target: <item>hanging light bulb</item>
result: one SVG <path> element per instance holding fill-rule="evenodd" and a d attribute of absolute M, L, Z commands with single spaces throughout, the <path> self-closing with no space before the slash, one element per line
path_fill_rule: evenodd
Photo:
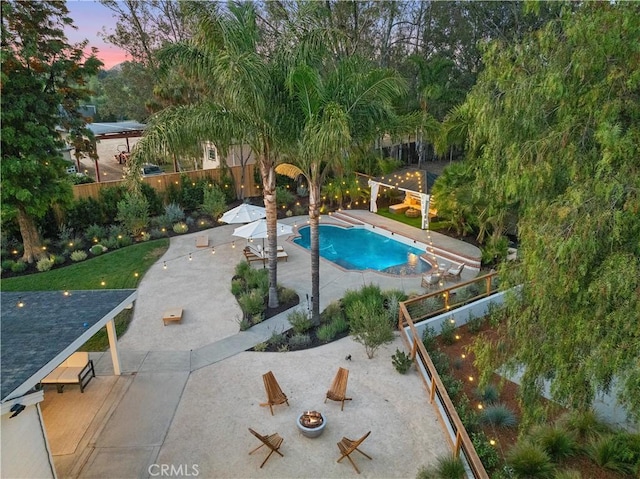
<path fill-rule="evenodd" d="M 235 248 L 235 241 L 232 241 L 232 248 Z"/>
<path fill-rule="evenodd" d="M 211 252 L 213 256 L 215 253 L 215 248 L 212 248 Z"/>
<path fill-rule="evenodd" d="M 189 253 L 188 260 L 191 261 L 192 261 L 192 255 L 193 254 Z"/>
<path fill-rule="evenodd" d="M 163 269 L 167 270 L 165 269 L 167 269 L 167 265 L 165 260 L 163 263 Z"/>
<path fill-rule="evenodd" d="M 24 307 L 24 302 L 23 302 L 21 297 L 18 298 L 17 307 L 20 308 Z"/>

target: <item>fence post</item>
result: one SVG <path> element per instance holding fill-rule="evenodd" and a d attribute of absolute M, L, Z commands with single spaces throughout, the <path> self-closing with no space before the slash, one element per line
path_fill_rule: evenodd
<path fill-rule="evenodd" d="M 462 438 L 459 430 L 457 430 L 456 433 L 456 439 L 454 452 L 454 456 L 458 458 L 459 454 L 462 442 Z"/>

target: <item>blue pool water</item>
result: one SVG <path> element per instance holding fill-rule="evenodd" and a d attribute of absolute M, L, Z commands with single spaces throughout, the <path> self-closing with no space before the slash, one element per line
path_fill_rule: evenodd
<path fill-rule="evenodd" d="M 319 240 L 320 256 L 346 269 L 359 270 L 371 269 L 387 273 L 400 275 L 419 274 L 427 271 L 432 267 L 418 257 L 425 251 L 404 244 L 371 231 L 359 228 L 345 228 L 329 225 L 319 225 Z M 294 239 L 295 243 L 310 250 L 310 226 L 305 226 L 298 229 L 300 236 Z"/>

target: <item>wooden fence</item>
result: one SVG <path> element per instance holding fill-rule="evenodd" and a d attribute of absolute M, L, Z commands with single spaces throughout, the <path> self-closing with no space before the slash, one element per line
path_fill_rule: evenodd
<path fill-rule="evenodd" d="M 185 176 L 194 182 L 203 178 L 218 182 L 223 174 L 223 169 L 212 169 L 208 170 L 200 170 L 177 173 L 169 173 L 143 178 L 142 181 L 153 187 L 158 193 L 163 194 L 172 185 L 181 185 L 181 176 Z M 229 167 L 228 170 L 235 183 L 222 185 L 225 188 L 229 188 L 234 187 L 238 197 L 246 197 L 261 196 L 262 192 L 261 185 L 255 184 L 254 175 L 255 164 L 249 164 L 244 167 L 244 179 L 242 178 L 242 166 Z M 100 190 L 104 188 L 113 187 L 122 184 L 124 180 L 74 185 L 73 190 L 75 200 L 90 198 L 98 199 Z"/>
<path fill-rule="evenodd" d="M 424 320 L 489 296 L 497 292 L 497 273 L 493 272 L 431 293 L 402 302 L 400 306 L 398 329 L 406 346 L 411 352 L 411 357 L 422 372 L 421 376 L 431 404 L 440 418 L 448 441 L 456 457 L 462 454 L 473 477 L 477 479 L 489 479 L 485 470 L 447 392 L 415 326 L 415 322 Z"/>

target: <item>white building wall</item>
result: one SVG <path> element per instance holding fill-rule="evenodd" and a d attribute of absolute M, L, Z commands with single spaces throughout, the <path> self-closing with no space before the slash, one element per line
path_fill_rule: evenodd
<path fill-rule="evenodd" d="M 33 404 L 28 406 L 17 416 L 10 418 L 12 413 L 2 414 L 0 426 L 1 443 L 0 452 L 1 456 L 0 471 L 0 477 L 5 478 L 18 479 L 23 478 L 27 479 L 56 478 L 45 436 L 44 424 L 38 404 Z"/>

